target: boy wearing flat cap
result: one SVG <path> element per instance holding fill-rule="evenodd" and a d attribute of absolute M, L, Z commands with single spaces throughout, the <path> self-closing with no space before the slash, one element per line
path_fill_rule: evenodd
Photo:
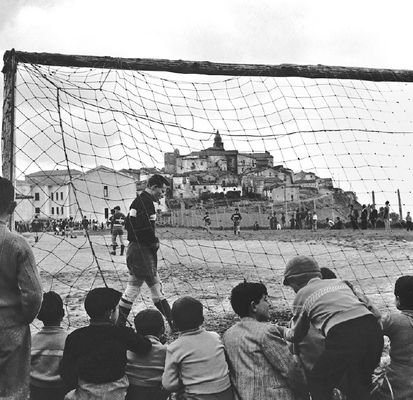
<path fill-rule="evenodd" d="M 125 398 L 128 382 L 125 372 L 126 362 L 126 351 L 130 350 L 138 354 L 145 354 L 149 352 L 152 346 L 150 340 L 134 332 L 131 328 L 123 327 L 118 327 L 114 325 L 118 316 L 118 303 L 122 293 L 110 288 L 104 287 L 93 289 L 87 294 L 84 305 L 86 311 L 90 318 L 90 325 L 76 330 L 69 335 L 66 340 L 61 367 L 61 375 L 67 387 L 71 391 L 66 395 L 65 400 L 84 399 L 105 399 L 116 400 Z"/>
<path fill-rule="evenodd" d="M 360 400 L 369 399 L 372 373 L 379 362 L 383 346 L 383 336 L 377 319 L 370 311 L 364 303 L 359 300 L 347 284 L 337 279 L 322 280 L 319 266 L 314 259 L 304 256 L 296 256 L 288 262 L 284 274 L 284 285 L 289 286 L 295 291 L 296 295 L 293 304 L 293 316 L 291 328 L 284 328 L 283 335 L 286 340 L 298 344 L 307 334 L 311 323 L 325 338 L 325 348 L 312 369 L 307 376 L 311 395 L 313 400 L 332 400 L 333 388 L 340 388 L 347 396 L 348 400 Z"/>

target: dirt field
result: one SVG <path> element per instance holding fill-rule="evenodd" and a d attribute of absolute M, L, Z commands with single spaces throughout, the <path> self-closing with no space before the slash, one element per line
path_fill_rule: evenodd
<path fill-rule="evenodd" d="M 320 230 L 316 232 L 306 231 L 242 231 L 240 237 L 235 237 L 230 230 L 214 231 L 211 235 L 201 229 L 161 228 L 157 232 L 162 242 L 159 254 L 159 269 L 165 293 L 170 302 L 183 295 L 191 295 L 200 299 L 206 307 L 206 325 L 220 331 L 224 330 L 234 319 L 228 298 L 232 287 L 244 279 L 263 282 L 267 285 L 272 302 L 274 319 L 286 319 L 293 296 L 293 291 L 280 285 L 286 260 L 297 254 L 311 255 L 323 266 L 333 269 L 339 277 L 353 282 L 384 310 L 393 307 L 393 284 L 401 274 L 413 274 L 413 233 L 399 230 L 388 232 L 380 231 L 336 231 Z M 83 308 L 84 297 L 90 288 L 105 284 L 120 290 L 125 287 L 128 275 L 124 256 L 110 256 L 110 232 L 89 235 L 90 241 L 80 233 L 76 239 L 55 236 L 50 233 L 43 233 L 37 244 L 29 233 L 27 237 L 32 246 L 40 269 L 45 291 L 54 290 L 63 296 L 67 309 L 65 324 L 73 328 L 86 323 L 87 318 Z M 144 286 L 140 300 L 133 311 L 152 306 L 149 290 Z"/>

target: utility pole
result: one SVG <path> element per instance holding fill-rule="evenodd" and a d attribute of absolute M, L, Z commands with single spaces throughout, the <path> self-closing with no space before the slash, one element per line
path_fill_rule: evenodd
<path fill-rule="evenodd" d="M 399 210 L 399 216 L 400 222 L 403 218 L 402 213 L 402 205 L 401 200 L 400 191 L 401 190 L 397 189 L 398 200 Z"/>
<path fill-rule="evenodd" d="M 375 202 L 375 193 L 376 192 L 372 191 L 372 204 L 374 209 L 376 205 Z"/>

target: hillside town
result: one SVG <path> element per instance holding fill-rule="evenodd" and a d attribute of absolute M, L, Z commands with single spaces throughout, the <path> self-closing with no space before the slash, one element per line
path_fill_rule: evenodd
<path fill-rule="evenodd" d="M 274 202 L 291 202 L 298 201 L 302 198 L 315 197 L 334 191 L 332 178 L 319 178 L 315 173 L 302 171 L 296 173 L 282 165 L 274 165 L 273 156 L 267 151 L 263 153 L 242 153 L 236 150 L 225 150 L 221 137 L 218 130 L 215 135 L 213 146 L 201 151 L 181 155 L 177 149 L 172 153 L 164 153 L 165 164 L 164 171 L 172 179 L 172 198 L 199 198 L 218 197 L 224 195 L 228 197 L 245 197 L 259 199 L 264 199 Z M 355 200 L 356 198 L 354 192 L 349 192 Z"/>
<path fill-rule="evenodd" d="M 212 146 L 203 150 L 182 154 L 178 150 L 164 154 L 164 165 L 163 169 L 149 168 L 116 170 L 105 166 L 98 166 L 83 172 L 76 169 L 59 169 L 35 172 L 26 175 L 24 180 L 17 180 L 17 199 L 16 220 L 29 221 L 36 215 L 40 218 L 63 219 L 71 217 L 79 221 L 81 213 L 99 224 L 109 219 L 111 210 L 116 206 L 126 211 L 138 192 L 143 190 L 148 179 L 153 173 L 160 173 L 169 179 L 171 185 L 166 200 L 158 206 L 162 212 L 188 201 L 193 203 L 217 199 L 248 199 L 252 201 L 263 201 L 273 205 L 293 204 L 338 194 L 344 196 L 346 205 L 358 202 L 355 192 L 345 192 L 339 188 L 335 188 L 331 178 L 320 178 L 315 173 L 303 171 L 295 172 L 282 165 L 274 165 L 273 156 L 268 152 L 243 153 L 236 150 L 226 150 L 220 134 L 217 130 Z"/>

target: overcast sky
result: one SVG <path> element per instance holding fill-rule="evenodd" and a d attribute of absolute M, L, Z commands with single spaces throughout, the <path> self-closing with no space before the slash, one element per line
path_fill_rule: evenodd
<path fill-rule="evenodd" d="M 74 0 L 0 0 L 0 53 L 12 48 L 22 51 L 146 58 L 158 58 L 240 63 L 279 64 L 283 63 L 335 65 L 403 69 L 413 69 L 412 41 L 413 33 L 413 1 L 349 0 L 345 2 L 316 0 L 218 0 L 202 1 Z"/>
<path fill-rule="evenodd" d="M 201 60 L 223 62 L 279 64 L 283 63 L 318 64 L 413 69 L 413 58 L 411 50 L 413 3 L 408 0 L 383 1 L 379 0 L 349 0 L 345 2 L 329 0 L 211 0 L 207 2 L 190 0 L 181 1 L 97 0 L 0 0 L 0 52 L 13 48 L 17 50 L 136 57 L 144 57 Z"/>

